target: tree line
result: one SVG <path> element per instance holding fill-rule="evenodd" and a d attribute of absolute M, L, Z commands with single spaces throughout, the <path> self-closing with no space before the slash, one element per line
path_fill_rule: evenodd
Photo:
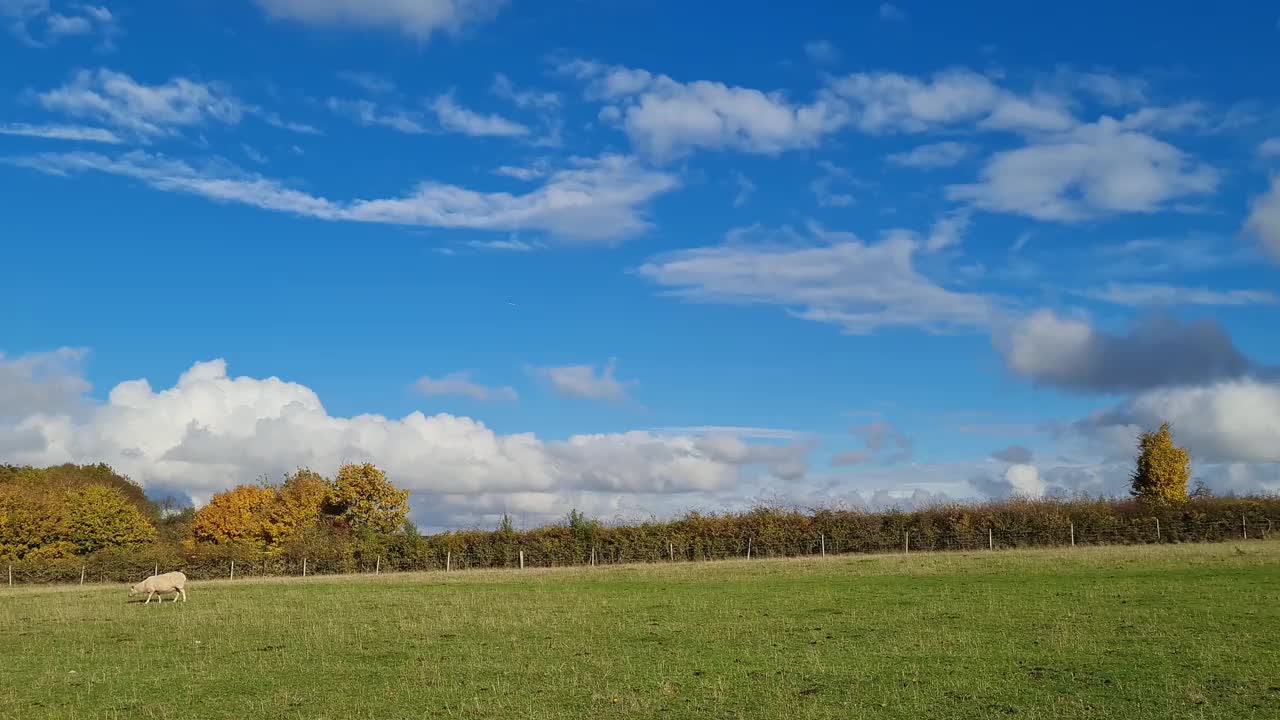
<path fill-rule="evenodd" d="M 193 577 L 225 576 L 228 562 L 238 562 L 242 574 L 299 572 L 305 558 L 312 572 L 351 572 L 376 566 L 390 570 L 515 566 L 522 555 L 535 566 L 733 557 L 754 551 L 757 556 L 888 550 L 901 546 L 906 533 L 917 548 L 981 548 L 998 532 L 1002 546 L 1065 542 L 1068 530 L 1083 542 L 1151 542 L 1154 521 L 1161 523 L 1154 537 L 1162 542 L 1235 538 L 1247 533 L 1250 522 L 1267 529 L 1271 518 L 1280 519 L 1280 496 L 1214 497 L 1201 486 L 1189 493 L 1189 455 L 1173 443 L 1168 425 L 1140 437 L 1129 498 L 1017 499 L 977 504 L 946 504 L 907 512 L 830 508 L 807 510 L 761 506 L 741 513 L 705 514 L 691 511 L 674 520 L 608 525 L 572 509 L 559 524 L 519 531 L 508 515 L 493 529 L 471 529 L 422 536 L 408 519 L 408 491 L 398 488 L 373 464 L 343 464 L 331 479 L 309 469 L 296 470 L 277 483 L 258 481 L 216 494 L 204 507 L 178 509 L 150 500 L 140 486 L 103 464 L 38 468 L 0 465 L 0 558 L 64 579 L 91 564 L 112 579 L 124 579 L 155 565 L 183 570 Z"/>

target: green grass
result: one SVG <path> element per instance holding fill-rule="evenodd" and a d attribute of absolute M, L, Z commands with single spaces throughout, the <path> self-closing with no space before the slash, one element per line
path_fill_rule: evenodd
<path fill-rule="evenodd" d="M 0 591 L 0 717 L 9 718 L 700 718 L 1233 718 L 1280 719 L 1280 542 L 835 558 L 560 570 L 507 571 L 192 583 L 187 604 L 127 604 L 123 587 L 35 588 Z"/>

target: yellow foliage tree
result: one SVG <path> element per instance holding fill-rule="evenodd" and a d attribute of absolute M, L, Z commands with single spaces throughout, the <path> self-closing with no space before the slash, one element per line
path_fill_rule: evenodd
<path fill-rule="evenodd" d="M 90 485 L 67 493 L 67 536 L 77 553 L 87 553 L 109 547 L 121 547 L 152 542 L 156 536 L 156 529 L 132 501 L 120 490 L 108 486 Z"/>
<path fill-rule="evenodd" d="M 208 505 L 198 510 L 192 524 L 192 536 L 196 541 L 224 544 L 244 543 L 265 544 L 270 538 L 269 527 L 270 515 L 277 495 L 274 489 L 252 485 L 242 485 L 213 496 Z"/>
<path fill-rule="evenodd" d="M 278 490 L 268 515 L 268 531 L 272 545 L 279 545 L 289 541 L 303 529 L 315 523 L 320 517 L 332 489 L 331 485 L 323 476 L 307 469 L 301 469 L 291 475 L 287 475 L 284 482 Z"/>
<path fill-rule="evenodd" d="M 384 472 L 371 463 L 343 465 L 339 470 L 328 500 L 329 510 L 344 519 L 354 528 L 367 530 L 376 533 L 391 533 L 401 527 L 408 514 L 408 490 L 400 490 L 387 480 Z"/>
<path fill-rule="evenodd" d="M 52 492 L 38 491 L 15 485 L 0 485 L 0 557 L 22 559 L 42 548 L 57 547 L 54 557 L 70 554 L 70 546 L 64 542 L 67 528 L 66 507 L 64 500 Z"/>
<path fill-rule="evenodd" d="M 1139 454 L 1136 460 L 1136 467 L 1131 477 L 1131 494 L 1143 501 L 1158 505 L 1164 505 L 1184 502 L 1188 499 L 1187 486 L 1190 477 L 1189 456 L 1186 450 L 1173 444 L 1169 423 L 1163 423 L 1157 432 L 1146 432 L 1141 435 L 1138 442 Z"/>

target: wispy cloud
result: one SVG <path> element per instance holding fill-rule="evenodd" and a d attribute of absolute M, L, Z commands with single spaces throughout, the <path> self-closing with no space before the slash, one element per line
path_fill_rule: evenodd
<path fill-rule="evenodd" d="M 467 27 L 492 20 L 506 4 L 506 0 L 256 0 L 257 4 L 271 17 L 310 25 L 380 29 L 394 31 L 425 41 L 437 32 L 456 33 Z"/>
<path fill-rule="evenodd" d="M 423 134 L 429 131 L 420 114 L 398 108 L 382 108 L 377 103 L 367 100 L 353 100 L 331 97 L 326 100 L 327 107 L 336 114 L 347 117 L 364 126 L 378 126 L 385 127 L 407 134 Z"/>
<path fill-rule="evenodd" d="M 885 2 L 880 4 L 879 9 L 879 16 L 882 21 L 905 21 L 907 17 L 904 11 L 896 5 Z"/>
<path fill-rule="evenodd" d="M 1185 306 L 1190 305 L 1217 306 L 1271 305 L 1277 303 L 1277 295 L 1274 291 L 1235 289 L 1225 290 L 1152 283 L 1110 283 L 1101 288 L 1089 288 L 1074 290 L 1075 294 L 1108 303 L 1135 307 L 1152 306 Z"/>
<path fill-rule="evenodd" d="M 396 88 L 395 83 L 388 79 L 372 73 L 349 71 L 338 72 L 336 77 L 341 80 L 372 94 L 385 94 L 393 92 Z"/>
<path fill-rule="evenodd" d="M 934 169 L 954 166 L 973 154 L 977 148 L 973 144 L 950 141 L 919 145 L 908 152 L 891 154 L 886 157 L 886 161 L 899 166 L 920 169 Z"/>
<path fill-rule="evenodd" d="M 204 83 L 182 77 L 176 77 L 157 85 L 142 84 L 126 74 L 104 69 L 94 71 L 82 70 L 75 73 L 69 82 L 58 88 L 37 94 L 36 99 L 45 109 L 79 118 L 88 118 L 144 138 L 175 134 L 179 128 L 202 126 L 211 122 L 237 124 L 246 110 L 245 105 L 227 90 L 216 84 Z"/>
<path fill-rule="evenodd" d="M 838 63 L 842 56 L 840 51 L 832 42 L 825 40 L 815 40 L 805 44 L 804 48 L 807 56 L 813 63 L 828 65 Z"/>
<path fill-rule="evenodd" d="M 244 171 L 222 160 L 198 167 L 159 155 L 136 151 L 113 157 L 95 153 L 50 153 L 8 158 L 7 163 L 61 176 L 95 172 L 133 178 L 162 191 L 177 192 L 324 220 L 380 223 L 428 227 L 543 232 L 563 239 L 590 242 L 614 242 L 641 233 L 649 226 L 642 209 L 651 199 L 678 186 L 676 176 L 645 168 L 629 157 L 608 155 L 597 158 L 572 160 L 571 166 L 551 173 L 541 185 L 526 193 L 484 192 L 442 183 L 423 182 L 401 197 L 340 202 L 290 188 L 279 181 Z"/>
<path fill-rule="evenodd" d="M 440 125 L 445 130 L 472 136 L 518 137 L 527 135 L 531 132 L 528 127 L 494 114 L 484 114 L 473 111 L 458 104 L 451 94 L 437 96 L 429 105 L 435 114 Z"/>
<path fill-rule="evenodd" d="M 514 401 L 518 399 L 518 392 L 510 386 L 493 387 L 474 382 L 469 371 L 459 371 L 435 378 L 424 376 L 414 383 L 414 391 L 426 396 L 462 396 L 481 401 L 499 400 Z"/>
<path fill-rule="evenodd" d="M 45 124 L 37 125 L 22 123 L 11 123 L 9 124 L 0 124 L 0 135 L 8 135 L 60 140 L 94 142 L 112 144 L 120 144 L 124 142 L 117 134 L 107 129 L 92 127 L 72 125 L 49 125 Z"/>
<path fill-rule="evenodd" d="M 888 326 L 916 327 L 931 332 L 944 332 L 962 328 L 985 328 L 992 320 L 994 302 L 987 297 L 948 290 L 932 281 L 914 267 L 913 259 L 923 243 L 917 235 L 902 231 L 887 232 L 881 242 L 867 243 L 851 234 L 827 231 L 815 225 L 802 233 L 787 227 L 773 232 L 756 226 L 735 231 L 723 245 L 680 250 L 652 258 L 637 270 L 641 276 L 669 289 L 669 294 L 693 302 L 781 306 L 797 317 L 838 325 L 850 334 L 865 334 Z"/>
<path fill-rule="evenodd" d="M 537 367 L 529 369 L 534 375 L 544 378 L 559 395 L 571 398 L 618 401 L 629 399 L 627 387 L 635 384 L 635 380 L 621 381 L 616 376 L 616 359 L 611 359 L 597 371 L 596 367 L 591 365 L 578 365 L 554 367 Z"/>

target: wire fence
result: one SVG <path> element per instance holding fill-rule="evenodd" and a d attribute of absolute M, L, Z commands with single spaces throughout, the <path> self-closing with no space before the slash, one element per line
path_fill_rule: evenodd
<path fill-rule="evenodd" d="M 1239 522 L 1162 521 L 1156 518 L 1094 524 L 1066 523 L 1059 527 L 1031 530 L 914 527 L 863 532 L 819 532 L 805 535 L 745 534 L 734 537 L 648 536 L 623 542 L 578 541 L 566 544 L 530 543 L 514 539 L 510 543 L 479 547 L 418 545 L 409 552 L 390 546 L 371 551 L 296 557 L 274 555 L 266 551 L 243 554 L 231 559 L 199 556 L 152 558 L 125 557 L 90 562 L 77 559 L 15 561 L 7 564 L 7 585 L 52 584 L 93 584 L 137 581 L 153 573 L 181 570 L 194 580 L 403 572 L 448 571 L 615 565 L 631 563 L 681 563 L 744 559 L 888 553 L 996 551 L 1029 548 L 1236 542 L 1273 539 L 1276 525 L 1270 518 L 1241 518 Z"/>

